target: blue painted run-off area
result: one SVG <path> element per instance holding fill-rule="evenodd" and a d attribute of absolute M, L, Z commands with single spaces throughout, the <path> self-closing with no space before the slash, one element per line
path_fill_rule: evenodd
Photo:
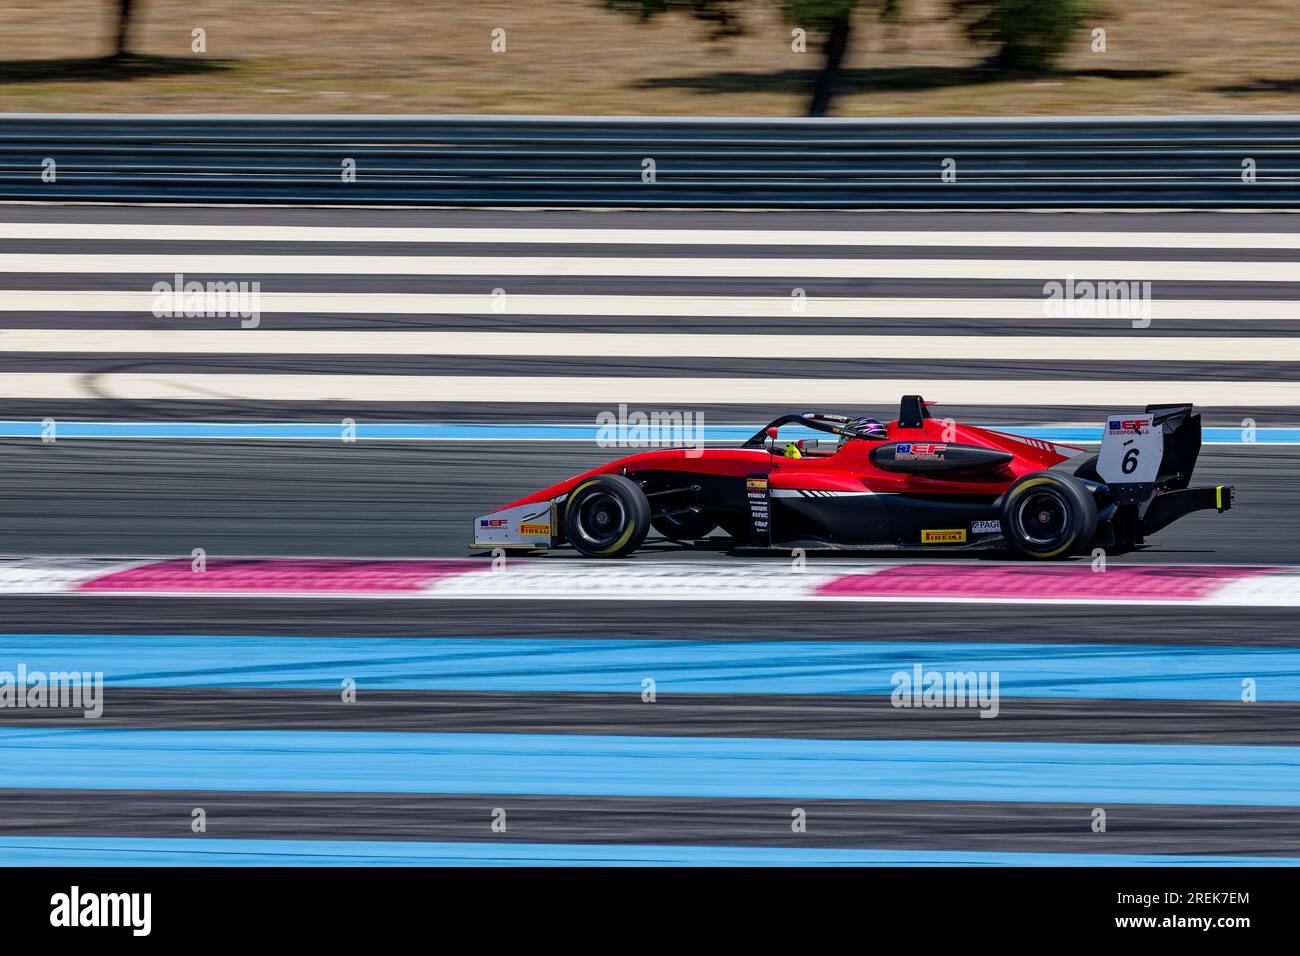
<path fill-rule="evenodd" d="M 0 635 L 0 671 L 83 672 L 102 673 L 105 686 L 338 689 L 344 676 L 354 678 L 362 688 L 449 691 L 575 692 L 639 694 L 645 677 L 654 677 L 659 693 L 771 694 L 891 694 L 904 682 L 893 678 L 899 672 L 948 672 L 996 674 L 1001 697 L 1241 701 L 1244 679 L 1251 679 L 1261 701 L 1300 701 L 1300 648 L 926 642 L 770 641 L 733 642 L 609 639 L 309 637 L 256 636 Z"/>
<path fill-rule="evenodd" d="M 1300 807 L 1300 747 L 1118 744 L 575 735 L 551 734 L 87 729 L 88 719 L 73 727 L 0 727 L 0 747 L 6 755 L 6 787 L 33 789 L 523 794 L 612 796 L 1048 802 L 1106 806 L 1112 803 Z"/>
<path fill-rule="evenodd" d="M 345 437 L 345 425 L 340 422 L 314 423 L 130 422 L 56 421 L 53 426 L 55 438 L 128 438 L 323 441 L 339 441 Z M 361 423 L 356 423 L 346 437 L 364 441 L 552 441 L 597 442 L 601 428 L 597 424 L 421 423 Z M 702 440 L 706 443 L 739 443 L 751 437 L 763 423 L 748 425 L 707 425 L 678 429 L 666 425 L 661 433 L 651 429 L 641 434 L 656 447 Z M 1202 440 L 1208 444 L 1300 444 L 1300 427 L 1255 428 L 1252 439 L 1239 427 L 1204 427 Z M 1102 425 L 989 426 L 998 430 L 1044 440 L 1081 444 L 1100 443 Z M 0 438 L 42 438 L 49 427 L 40 421 L 0 421 Z M 782 438 L 829 437 L 811 430 L 790 426 L 782 430 Z"/>
<path fill-rule="evenodd" d="M 1162 854 L 1047 853 L 1022 852 L 732 846 L 608 844 L 544 844 L 540 843 L 337 840 L 130 838 L 75 836 L 7 836 L 0 839 L 0 866 L 459 866 L 712 866 L 1198 866 L 1296 866 L 1300 860 L 1278 857 L 1168 855 Z"/>

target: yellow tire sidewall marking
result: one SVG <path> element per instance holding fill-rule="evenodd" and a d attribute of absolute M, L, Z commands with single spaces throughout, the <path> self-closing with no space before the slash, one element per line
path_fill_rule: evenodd
<path fill-rule="evenodd" d="M 630 520 L 623 535 L 614 543 L 598 552 L 602 556 L 615 552 L 629 540 L 633 532 L 633 524 Z M 599 479 L 594 478 L 586 481 L 572 490 L 569 495 L 569 502 L 577 497 L 582 491 L 591 486 L 599 483 Z M 568 506 L 566 503 L 566 512 Z"/>
<path fill-rule="evenodd" d="M 1045 558 L 1051 558 L 1059 555 L 1071 548 L 1078 537 L 1077 533 L 1072 533 L 1069 539 L 1059 548 L 1050 552 L 1033 551 L 1029 552 L 1036 557 Z M 1017 499 L 1024 490 L 1044 484 L 1057 485 L 1057 481 L 1044 477 L 1029 480 L 1017 487 L 1016 492 Z"/>

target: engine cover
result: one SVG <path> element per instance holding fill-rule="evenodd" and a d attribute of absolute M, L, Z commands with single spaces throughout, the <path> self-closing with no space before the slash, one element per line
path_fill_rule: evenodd
<path fill-rule="evenodd" d="M 888 442 L 871 450 L 870 457 L 873 464 L 885 471 L 918 474 L 946 474 L 995 470 L 1008 464 L 1014 459 L 1011 453 L 972 445 L 926 441 L 908 442 Z"/>

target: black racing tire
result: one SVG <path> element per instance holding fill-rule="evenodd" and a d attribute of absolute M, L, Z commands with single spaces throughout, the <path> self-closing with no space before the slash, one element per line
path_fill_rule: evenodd
<path fill-rule="evenodd" d="M 1064 559 L 1086 547 L 1092 540 L 1096 532 L 1097 514 L 1095 501 L 1089 488 L 1078 478 L 1053 472 L 1041 471 L 1022 476 L 1015 481 L 1003 496 L 1000 515 L 1003 534 L 1010 547 L 1023 556 L 1039 560 Z"/>
<path fill-rule="evenodd" d="M 705 512 L 685 512 L 676 514 L 662 514 L 651 518 L 651 526 L 664 537 L 676 541 L 692 541 L 705 538 L 717 525 L 716 519 Z"/>
<path fill-rule="evenodd" d="M 586 479 L 575 486 L 565 502 L 564 528 L 567 539 L 579 552 L 589 557 L 622 557 L 634 551 L 642 544 L 649 530 L 651 509 L 647 497 L 637 483 L 620 475 L 605 474 Z"/>

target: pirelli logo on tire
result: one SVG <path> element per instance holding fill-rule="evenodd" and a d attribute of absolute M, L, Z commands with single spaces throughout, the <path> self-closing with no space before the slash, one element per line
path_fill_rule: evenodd
<path fill-rule="evenodd" d="M 967 533 L 965 529 L 943 529 L 941 530 L 923 530 L 921 534 L 921 544 L 961 544 L 967 541 Z"/>

